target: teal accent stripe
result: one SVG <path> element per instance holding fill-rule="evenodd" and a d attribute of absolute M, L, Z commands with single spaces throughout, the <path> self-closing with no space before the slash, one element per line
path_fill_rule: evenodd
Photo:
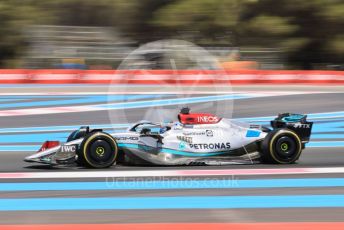
<path fill-rule="evenodd" d="M 221 155 L 229 152 L 227 151 L 216 152 L 208 153 L 196 153 L 184 151 L 175 150 L 166 148 L 162 148 L 160 152 L 165 153 L 167 153 L 177 155 L 188 156 L 192 157 L 203 156 L 214 156 Z M 140 149 L 138 144 L 136 144 L 118 143 L 118 146 L 124 148 Z"/>
<path fill-rule="evenodd" d="M 37 151 L 40 147 L 42 145 L 0 145 L 0 152 L 17 151 Z M 329 147 L 344 147 L 344 141 L 320 141 L 318 142 L 311 142 L 306 144 L 306 147 L 310 147 L 315 148 L 320 147 L 318 148 Z M 212 154 L 210 155 L 204 155 L 197 153 L 184 152 L 175 150 L 167 149 L 163 149 L 163 153 L 164 152 L 186 156 L 213 156 L 220 155 L 225 153 L 227 152 L 206 153 L 207 154 Z M 130 146 L 132 145 L 126 147 L 129 148 L 138 148 L 138 145 Z M 123 144 L 119 144 L 119 147 L 123 147 Z"/>

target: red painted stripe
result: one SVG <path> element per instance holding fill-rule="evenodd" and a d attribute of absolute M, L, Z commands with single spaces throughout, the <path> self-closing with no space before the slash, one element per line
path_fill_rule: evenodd
<path fill-rule="evenodd" d="M 289 223 L 275 223 L 160 223 L 138 224 L 72 224 L 50 225 L 0 225 L 0 230 L 74 230 L 78 229 L 87 230 L 114 230 L 112 229 L 121 230 L 134 230 L 138 229 L 145 230 L 162 230 L 160 229 L 169 230 L 194 230 L 192 229 L 199 230 L 223 230 L 221 229 L 228 230 L 277 230 L 321 230 L 325 229 L 338 230 L 344 230 L 344 222 L 311 222 Z"/>
<path fill-rule="evenodd" d="M 326 71 L 318 70 L 314 71 L 296 70 L 239 70 L 235 71 L 209 70 L 72 70 L 56 69 L 50 70 L 42 69 L 38 70 L 18 69 L 0 69 L 0 83 L 31 83 L 50 84 L 83 83 L 106 84 L 177 84 L 188 85 L 193 84 L 197 85 L 212 84 L 344 84 L 344 71 Z"/>

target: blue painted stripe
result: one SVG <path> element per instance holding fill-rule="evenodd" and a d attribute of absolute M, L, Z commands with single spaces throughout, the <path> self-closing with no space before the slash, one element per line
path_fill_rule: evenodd
<path fill-rule="evenodd" d="M 40 145 L 0 145 L 0 151 L 2 152 L 19 151 L 17 152 L 24 151 L 36 151 L 42 146 Z"/>
<path fill-rule="evenodd" d="M 4 135 L 0 135 L 0 143 L 32 143 L 36 142 L 39 143 L 43 142 L 47 140 L 54 140 L 62 142 L 65 142 L 70 133 L 71 132 L 54 132 L 52 133 L 44 133 L 24 134 L 19 134 L 13 135 L 15 134 Z M 115 130 L 108 130 L 104 129 L 105 132 L 112 132 Z M 119 131 L 124 131 L 122 130 L 116 130 Z"/>
<path fill-rule="evenodd" d="M 78 129 L 80 125 L 71 126 L 62 126 L 40 127 L 31 127 L 9 128 L 0 128 L 0 143 L 8 144 L 4 146 L 0 146 L 0 151 L 34 151 L 37 149 L 37 145 L 32 146 L 30 143 L 38 142 L 42 142 L 48 139 L 56 139 L 60 141 L 64 141 L 72 130 Z M 312 141 L 306 145 L 308 147 L 344 147 L 344 141 L 330 141 L 334 138 L 344 138 L 344 123 L 343 119 L 331 118 L 332 119 L 323 120 L 319 123 L 314 123 L 311 139 L 317 139 L 316 141 Z M 108 131 L 123 131 L 123 128 L 127 128 L 131 124 L 100 124 L 98 125 L 91 125 L 92 128 L 102 128 Z M 15 146 L 11 143 L 26 143 L 29 145 L 19 146 Z M 337 115 L 342 112 L 336 112 L 334 113 L 327 113 L 327 115 L 332 114 Z M 31 134 L 36 132 L 44 132 L 41 134 Z M 171 150 L 173 154 L 177 154 L 180 152 L 173 152 L 176 150 Z M 1 135 L 5 133 L 11 133 L 11 135 Z M 257 118 L 250 118 L 251 122 Z M 263 121 L 254 123 L 267 123 Z M 224 95 L 216 95 L 221 98 Z M 324 132 L 333 132 L 331 133 L 322 133 Z M 27 132 L 30 134 L 23 134 Z M 111 130 L 112 127 L 115 130 Z M 62 131 L 68 131 L 66 132 L 60 132 Z"/>
<path fill-rule="evenodd" d="M 17 101 L 21 101 L 25 99 L 15 98 L 7 97 L 9 98 L 3 97 L 0 99 L 0 102 L 6 102 Z"/>
<path fill-rule="evenodd" d="M 4 103 L 0 104 L 0 109 L 17 108 L 22 108 L 36 106 L 56 106 L 65 105 L 98 103 L 100 107 L 115 108 L 119 106 L 122 108 L 134 108 L 132 107 L 138 108 L 148 106 L 152 104 L 159 105 L 168 105 L 184 103 L 187 101 L 193 103 L 212 101 L 241 99 L 248 98 L 252 97 L 252 95 L 244 94 L 219 95 L 215 95 L 204 97 L 178 98 L 169 99 L 165 100 L 157 100 L 175 94 L 149 94 L 127 95 L 108 95 L 104 94 L 102 95 L 98 94 L 96 95 L 48 95 L 44 96 L 40 95 L 20 95 L 8 96 L 8 100 L 23 100 L 32 99 L 49 98 L 50 100 L 37 101 L 15 102 Z M 134 100 L 131 102 L 114 103 L 110 104 L 110 103 L 116 101 L 123 101 L 125 100 Z M 140 102 L 142 101 L 133 101 L 139 99 L 149 99 L 151 100 Z"/>
<path fill-rule="evenodd" d="M 56 140 L 61 142 L 65 142 L 70 134 L 72 132 L 51 132 L 49 133 L 42 133 L 18 134 L 0 135 L 0 143 L 24 143 L 43 142 L 47 140 Z M 105 132 L 113 133 L 114 132 L 124 132 L 127 130 L 122 130 L 118 129 L 116 130 L 108 129 L 104 129 Z"/>
<path fill-rule="evenodd" d="M 112 109 L 112 110 L 119 109 L 143 108 L 147 107 L 164 106 L 183 104 L 187 103 L 188 104 L 205 102 L 214 101 L 230 100 L 239 99 L 249 98 L 251 96 L 245 95 L 217 95 L 215 96 L 194 97 L 184 98 L 179 98 L 169 99 L 157 100 L 141 101 L 122 103 L 110 103 L 102 105 L 94 105 L 93 107 L 97 108 Z"/>
<path fill-rule="evenodd" d="M 319 120 L 333 118 L 337 119 L 338 118 L 344 118 L 344 111 L 339 111 L 335 112 L 318 113 L 308 114 L 307 113 L 307 118 L 310 120 Z M 269 121 L 277 117 L 277 115 L 275 116 L 270 116 L 256 117 L 252 117 L 242 118 L 239 120 L 248 121 Z"/>
<path fill-rule="evenodd" d="M 344 131 L 344 128 L 341 127 L 344 126 L 344 122 L 325 122 L 327 123 L 315 124 L 313 127 L 313 131 L 312 138 L 330 139 L 333 138 L 344 138 L 344 134 L 338 134 L 318 133 L 319 132 L 333 132 Z M 84 126 L 88 124 L 82 124 L 84 125 L 61 126 L 38 127 L 30 127 L 8 128 L 0 128 L 0 133 L 12 133 L 29 132 L 33 132 L 56 131 L 69 131 L 77 129 L 81 126 Z M 130 126 L 132 124 L 100 124 L 96 125 L 88 125 L 92 128 L 112 129 L 122 128 L 126 128 Z"/>
<path fill-rule="evenodd" d="M 42 210 L 125 210 L 138 209 L 142 210 L 149 209 L 218 209 L 241 208 L 284 208 L 337 207 L 344 207 L 344 195 L 297 195 L 293 196 L 199 196 L 177 197 L 135 197 L 115 198 L 111 197 L 97 198 L 42 198 L 0 199 L 0 211 L 19 211 Z"/>
<path fill-rule="evenodd" d="M 6 103 L 0 104 L 0 108 L 4 109 L 13 108 L 21 108 L 37 106 L 50 106 L 69 105 L 78 104 L 103 103 L 115 101 L 131 100 L 146 99 L 160 98 L 166 95 L 157 95 L 143 94 L 141 95 L 76 95 L 70 96 L 66 95 L 58 96 L 45 96 L 52 99 L 65 98 L 62 100 L 54 100 L 34 101 L 11 103 Z M 25 96 L 20 96 L 20 98 L 42 98 L 42 96 L 38 97 L 36 95 L 32 96 L 23 97 Z"/>
<path fill-rule="evenodd" d="M 336 139 L 336 138 L 340 139 L 344 139 L 344 134 L 335 133 L 333 134 L 321 134 L 315 133 L 311 135 L 312 139 Z"/>
<path fill-rule="evenodd" d="M 0 133 L 10 133 L 31 132 L 35 132 L 54 131 L 70 131 L 78 129 L 82 126 L 90 126 L 90 128 L 97 129 L 109 129 L 114 128 L 112 129 L 122 128 L 126 128 L 130 126 L 132 124 L 89 124 L 91 125 L 85 124 L 80 124 L 82 125 L 61 126 L 51 126 L 43 127 L 45 126 L 39 127 L 29 127 L 9 128 L 0 128 Z"/>
<path fill-rule="evenodd" d="M 156 181 L 117 181 L 109 179 L 105 182 L 45 182 L 23 183 L 0 183 L 0 191 L 4 192 L 11 191 L 54 191 L 97 190 L 151 190 L 174 189 L 225 189 L 270 188 L 295 188 L 318 187 L 344 187 L 344 178 L 310 178 L 308 179 L 259 179 L 239 180 L 235 179 L 229 180 L 214 179 L 208 180 L 177 180 L 168 181 L 170 180 Z"/>
<path fill-rule="evenodd" d="M 28 134 L 19 134 L 13 135 L 15 134 L 5 135 L 0 135 L 0 143 L 5 143 L 18 142 L 23 143 L 38 142 L 42 142 L 46 140 L 52 140 L 65 141 L 67 138 L 69 134 L 70 133 L 64 132 L 54 132 L 52 133 L 48 133 Z"/>
<path fill-rule="evenodd" d="M 99 108 L 107 110 L 110 109 L 119 109 L 142 108 L 156 106 L 161 106 L 182 104 L 189 103 L 196 103 L 212 101 L 231 100 L 249 98 L 253 95 L 242 94 L 232 95 L 215 95 L 203 97 L 180 98 L 164 99 L 160 99 L 169 96 L 166 94 L 142 94 L 138 95 L 49 95 L 43 96 L 52 100 L 34 101 L 18 102 L 14 102 L 4 103 L 0 104 L 0 109 L 23 108 L 37 106 L 43 107 L 52 106 L 60 106 L 64 105 L 68 106 L 78 104 L 88 104 L 92 103 L 97 105 L 88 105 L 95 108 Z M 27 99 L 40 98 L 42 95 L 36 95 L 20 96 L 13 95 L 15 96 L 10 96 L 11 98 L 22 99 Z M 133 100 L 124 102 L 112 103 L 115 101 L 122 101 L 124 100 Z M 143 101 L 134 101 L 139 99 L 150 99 Z"/>
<path fill-rule="evenodd" d="M 308 147 L 344 147 L 344 141 L 320 141 L 318 142 L 312 141 L 308 143 L 305 145 Z"/>

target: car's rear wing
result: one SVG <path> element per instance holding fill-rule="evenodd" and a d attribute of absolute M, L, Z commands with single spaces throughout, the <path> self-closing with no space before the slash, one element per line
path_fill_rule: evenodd
<path fill-rule="evenodd" d="M 296 132 L 304 144 L 305 143 L 309 142 L 309 141 L 313 124 L 313 122 L 311 122 L 307 121 L 307 115 L 300 114 L 284 113 L 283 113 L 278 115 L 275 119 L 271 121 L 271 125 L 274 129 L 281 128 L 287 128 Z"/>

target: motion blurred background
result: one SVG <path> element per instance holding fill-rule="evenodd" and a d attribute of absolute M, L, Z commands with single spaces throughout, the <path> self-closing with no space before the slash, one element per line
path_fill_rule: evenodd
<path fill-rule="evenodd" d="M 0 68 L 53 69 L 115 69 L 128 54 L 142 44 L 161 39 L 181 39 L 194 43 L 206 49 L 218 58 L 221 66 L 226 69 L 307 69 L 344 70 L 344 4 L 343 0 L 222 0 L 55 0 L 51 1 L 39 0 L 0 0 Z M 143 61 L 153 69 L 164 69 L 164 64 L 150 65 L 160 57 L 158 52 L 142 54 Z"/>
<path fill-rule="evenodd" d="M 0 0 L 0 230 L 79 229 L 185 229 L 262 229 L 266 230 L 301 229 L 344 229 L 344 71 L 344 0 Z M 190 106 L 193 112 L 205 112 L 228 118 L 265 125 L 279 113 L 288 112 L 307 114 L 309 120 L 314 122 L 311 139 L 297 164 L 283 165 L 261 164 L 204 166 L 152 167 L 117 165 L 101 172 L 80 167 L 53 167 L 22 162 L 24 158 L 38 150 L 45 140 L 66 141 L 71 132 L 86 125 L 109 132 L 123 132 L 134 122 L 144 119 L 162 122 L 167 118 L 176 119 L 176 113 L 185 105 Z M 115 187 L 107 184 L 113 180 Z"/>

